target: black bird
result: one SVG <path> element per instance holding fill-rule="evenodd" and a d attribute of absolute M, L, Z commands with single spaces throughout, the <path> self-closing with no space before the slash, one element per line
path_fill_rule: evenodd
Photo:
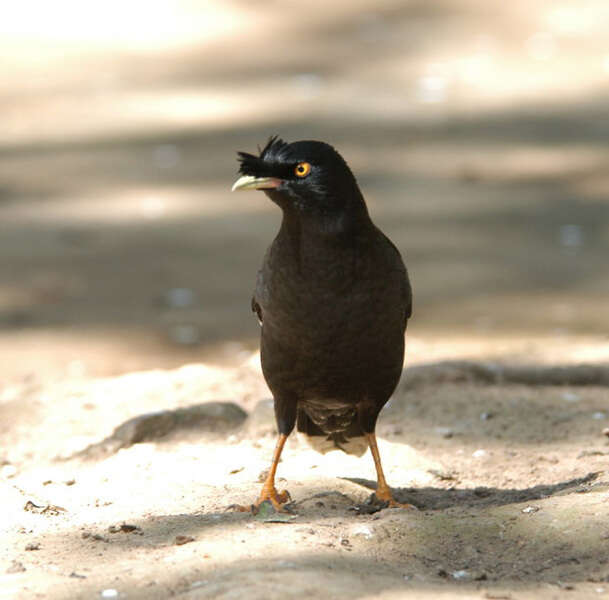
<path fill-rule="evenodd" d="M 278 234 L 267 251 L 257 281 L 251 307 L 261 322 L 261 360 L 264 376 L 273 396 L 279 436 L 269 473 L 257 504 L 269 499 L 277 510 L 290 499 L 287 492 L 277 493 L 274 482 L 276 470 L 285 441 L 295 426 L 321 452 L 337 448 L 359 456 L 370 446 L 377 473 L 376 498 L 393 506 L 412 507 L 396 503 L 384 477 L 374 431 L 378 415 L 396 387 L 402 372 L 405 328 L 412 311 L 412 293 L 406 269 L 397 248 L 372 222 L 355 178 L 345 161 L 333 147 L 321 141 L 298 141 L 289 144 L 273 136 L 257 156 L 239 151 L 240 176 L 232 190 L 262 190 L 284 213 Z"/>

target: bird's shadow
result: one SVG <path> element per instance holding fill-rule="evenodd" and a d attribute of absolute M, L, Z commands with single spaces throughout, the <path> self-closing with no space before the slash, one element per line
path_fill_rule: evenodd
<path fill-rule="evenodd" d="M 598 477 L 600 473 L 592 472 L 585 476 L 554 484 L 540 484 L 526 489 L 505 489 L 479 486 L 475 488 L 464 489 L 455 487 L 445 488 L 426 487 L 422 488 L 392 488 L 395 500 L 399 502 L 412 504 L 421 510 L 441 510 L 453 507 L 483 507 L 498 506 L 538 500 L 552 496 L 588 491 Z M 343 479 L 372 490 L 376 490 L 376 482 L 368 479 L 344 477 Z"/>

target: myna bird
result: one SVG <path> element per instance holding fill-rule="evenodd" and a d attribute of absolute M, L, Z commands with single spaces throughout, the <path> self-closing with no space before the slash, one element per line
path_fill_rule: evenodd
<path fill-rule="evenodd" d="M 396 503 L 384 476 L 374 431 L 378 415 L 391 396 L 399 380 L 403 365 L 405 329 L 412 310 L 412 293 L 406 269 L 397 248 L 371 221 L 364 199 L 354 176 L 346 162 L 332 146 L 320 141 L 302 141 L 287 143 L 273 136 L 257 155 L 239 152 L 240 176 L 232 190 L 261 190 L 282 209 L 283 216 L 279 232 L 268 249 L 257 278 L 252 307 L 261 324 L 261 359 L 263 374 L 272 393 L 279 435 L 270 470 L 257 503 L 269 500 L 277 510 L 290 499 L 287 492 L 278 493 L 274 482 L 276 470 L 284 444 L 296 425 L 315 449 L 324 452 L 337 448 L 359 457 L 370 447 L 377 474 L 376 498 L 390 506 L 412 507 Z"/>

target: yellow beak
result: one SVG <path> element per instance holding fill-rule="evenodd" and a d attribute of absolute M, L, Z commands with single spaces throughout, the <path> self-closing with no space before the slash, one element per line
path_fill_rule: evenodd
<path fill-rule="evenodd" d="M 257 177 L 246 175 L 239 178 L 233 185 L 231 191 L 244 190 L 260 190 L 277 188 L 281 183 L 280 179 L 269 177 Z"/>

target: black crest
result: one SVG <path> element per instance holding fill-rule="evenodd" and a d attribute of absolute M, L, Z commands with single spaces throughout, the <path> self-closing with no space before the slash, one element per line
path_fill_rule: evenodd
<path fill-rule="evenodd" d="M 250 175 L 260 177 L 271 176 L 273 173 L 273 165 L 277 163 L 282 151 L 289 145 L 277 136 L 271 136 L 262 150 L 259 149 L 259 156 L 244 152 L 238 152 L 238 159 L 240 163 L 239 172 L 244 175 Z"/>

